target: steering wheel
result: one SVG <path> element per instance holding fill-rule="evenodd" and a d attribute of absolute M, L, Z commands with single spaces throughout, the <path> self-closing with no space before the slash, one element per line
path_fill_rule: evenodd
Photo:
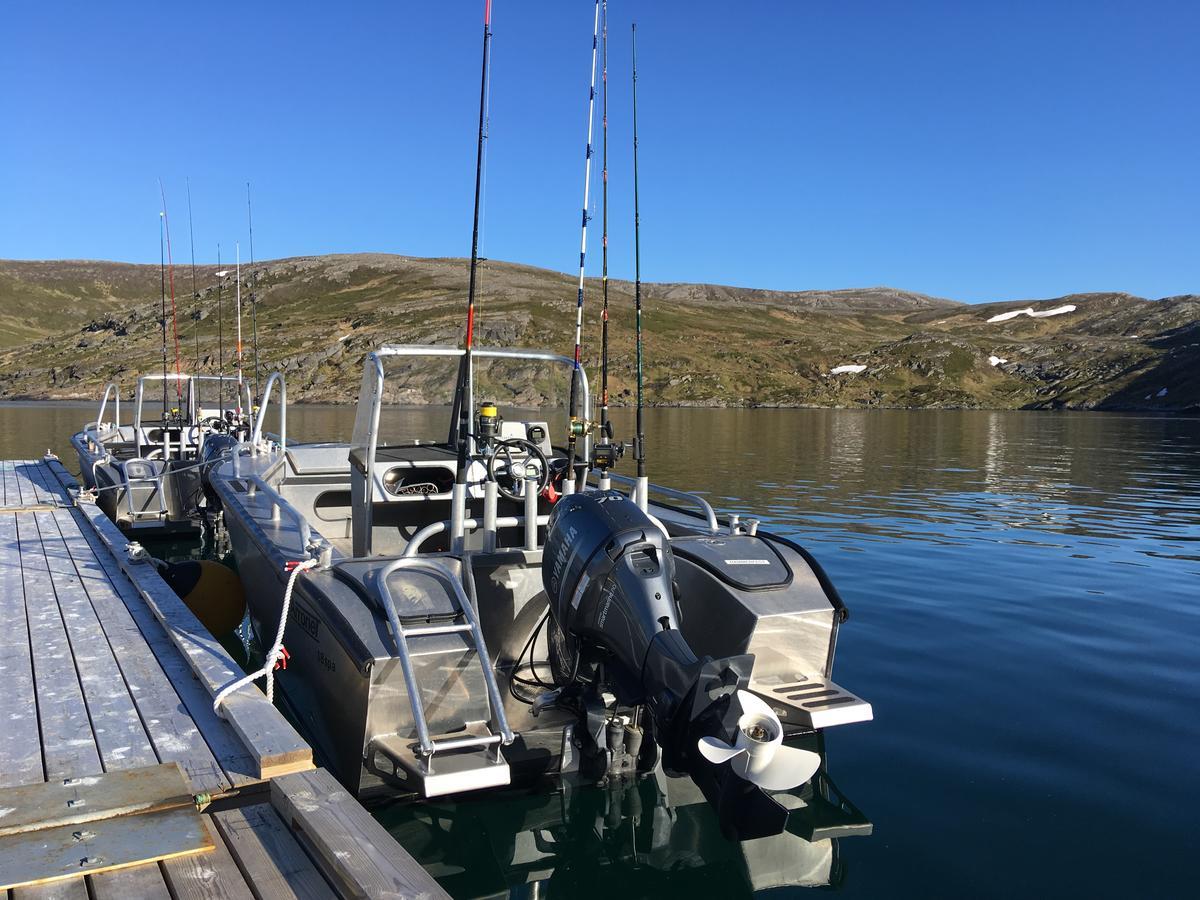
<path fill-rule="evenodd" d="M 509 500 L 524 501 L 527 476 L 537 476 L 536 492 L 540 494 L 549 483 L 550 471 L 545 455 L 536 444 L 521 438 L 493 441 L 493 454 L 487 459 L 487 478 L 496 483 L 499 492 Z M 514 458 L 514 452 L 522 454 L 523 458 Z"/>

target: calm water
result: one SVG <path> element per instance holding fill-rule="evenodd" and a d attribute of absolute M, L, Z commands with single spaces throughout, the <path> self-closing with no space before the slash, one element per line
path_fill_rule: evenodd
<path fill-rule="evenodd" d="M 1164 896 L 1190 894 L 1200 870 L 1196 824 L 1200 783 L 1200 420 L 1090 414 L 961 412 L 665 410 L 647 416 L 652 478 L 708 493 L 718 507 L 753 513 L 808 546 L 830 571 L 850 608 L 835 668 L 836 680 L 874 702 L 876 721 L 828 732 L 828 766 L 839 787 L 875 824 L 874 835 L 841 840 L 842 892 L 850 896 Z M 587 795 L 569 807 L 557 796 L 533 795 L 383 810 L 378 815 L 456 896 L 745 896 L 751 891 L 742 858 L 726 845 L 679 846 L 677 855 L 638 853 L 628 829 L 606 829 Z M 28 456 L 53 446 L 67 461 L 66 438 L 90 408 L 0 406 L 0 456 Z M 291 435 L 332 436 L 350 427 L 353 411 L 294 407 L 289 421 Z"/>

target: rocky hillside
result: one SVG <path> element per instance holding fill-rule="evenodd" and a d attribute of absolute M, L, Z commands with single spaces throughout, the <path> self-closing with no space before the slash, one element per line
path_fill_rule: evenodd
<path fill-rule="evenodd" d="M 644 284 L 648 399 L 655 405 L 723 405 L 1142 409 L 1172 411 L 1200 408 L 1200 298 L 1192 295 L 1152 300 L 1117 293 L 1076 295 L 1046 300 L 969 305 L 888 288 L 829 291 L 777 292 L 694 284 Z M 261 367 L 287 373 L 289 400 L 354 402 L 365 352 L 386 342 L 457 344 L 461 339 L 467 269 L 465 260 L 360 254 L 285 259 L 243 268 L 244 336 L 249 346 L 251 298 L 255 298 Z M 0 399 L 93 398 L 110 379 L 131 388 L 137 373 L 161 368 L 159 267 L 88 261 L 0 262 Z M 490 260 L 481 266 L 479 344 L 549 348 L 570 354 L 576 287 L 566 274 Z M 226 275 L 220 293 L 214 266 L 198 267 L 195 297 L 188 266 L 175 269 L 181 354 L 186 369 L 210 372 L 217 369 L 219 304 L 228 362 L 232 345 L 233 278 Z M 628 405 L 632 396 L 632 284 L 613 280 L 611 376 L 614 405 Z M 537 401 L 549 389 L 510 369 L 483 375 L 502 400 Z M 434 401 L 445 397 L 444 371 L 415 370 L 405 399 Z M 586 363 L 593 374 L 598 356 L 599 282 L 588 283 Z M 1018 314 L 995 322 L 988 319 L 1023 310 L 1052 315 Z"/>

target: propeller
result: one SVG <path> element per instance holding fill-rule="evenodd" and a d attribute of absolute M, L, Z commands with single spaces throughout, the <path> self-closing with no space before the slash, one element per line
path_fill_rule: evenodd
<path fill-rule="evenodd" d="M 730 761 L 735 774 L 761 788 L 774 791 L 791 789 L 807 782 L 820 767 L 821 758 L 818 753 L 782 745 L 783 729 L 779 719 L 767 703 L 748 691 L 740 690 L 736 693 L 743 712 L 737 722 L 736 742 L 732 745 L 713 736 L 700 737 L 697 746 L 702 756 L 714 765 Z"/>

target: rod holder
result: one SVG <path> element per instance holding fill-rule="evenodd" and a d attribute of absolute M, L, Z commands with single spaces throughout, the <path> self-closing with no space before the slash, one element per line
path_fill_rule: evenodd
<path fill-rule="evenodd" d="M 466 499 L 466 485 L 456 481 L 452 489 L 450 530 L 451 534 L 451 553 L 462 553 L 464 539 L 464 526 Z"/>
<path fill-rule="evenodd" d="M 497 523 L 498 487 L 494 481 L 489 480 L 484 482 L 484 525 L 483 546 L 485 552 L 495 552 L 497 545 Z"/>
<path fill-rule="evenodd" d="M 524 509 L 525 550 L 532 551 L 537 550 L 538 523 L 537 518 L 538 490 L 538 478 L 531 475 L 525 478 Z"/>

